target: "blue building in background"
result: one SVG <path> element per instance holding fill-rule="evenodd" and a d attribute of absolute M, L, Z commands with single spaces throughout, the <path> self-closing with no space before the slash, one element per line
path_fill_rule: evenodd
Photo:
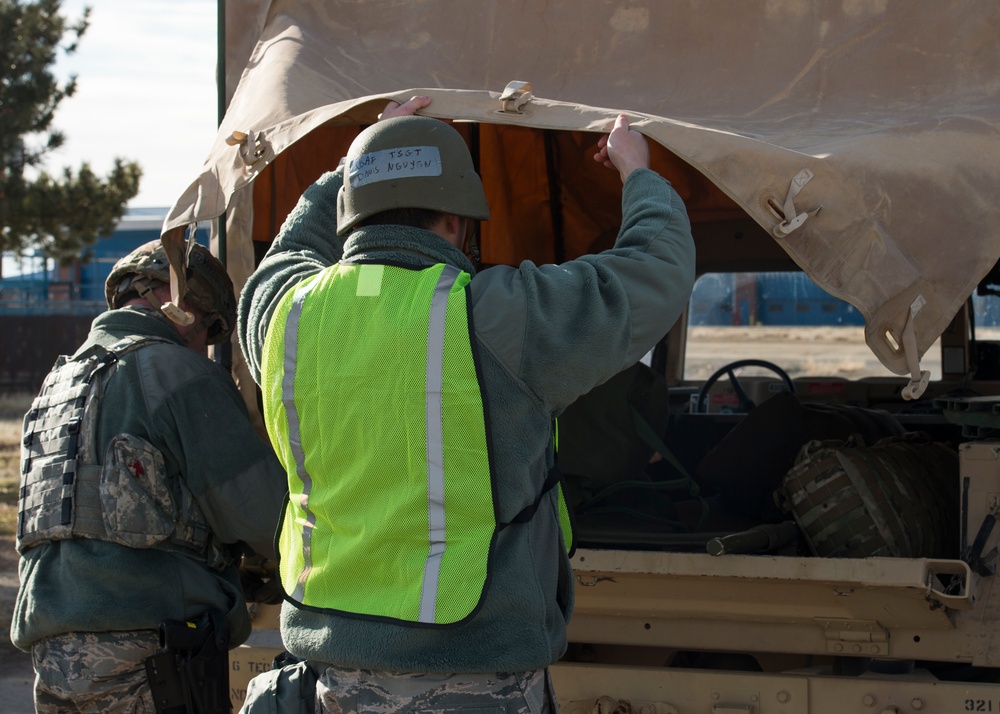
<path fill-rule="evenodd" d="M 105 310 L 104 282 L 117 261 L 140 245 L 158 239 L 168 208 L 128 209 L 113 234 L 101 238 L 89 251 L 89 260 L 80 259 L 67 266 L 55 265 L 41 257 L 27 257 L 22 262 L 22 273 L 0 279 L 0 315 L 35 314 L 57 314 L 95 316 Z M 707 273 L 697 280 L 691 297 L 689 324 L 694 326 L 757 325 L 805 326 L 841 326 L 864 325 L 863 316 L 855 307 L 826 293 L 805 274 L 798 272 L 766 272 L 762 273 Z M 976 325 L 1000 326 L 1000 300 L 973 295 Z M 208 225 L 203 223 L 197 231 L 197 241 L 207 246 L 209 241 Z"/>
<path fill-rule="evenodd" d="M 863 314 L 852 305 L 830 295 L 816 285 L 806 274 L 798 272 L 765 272 L 761 273 L 713 273 L 700 276 L 695 284 L 690 303 L 689 324 L 693 326 L 864 326 Z M 996 300 L 996 292 L 986 295 L 972 294 L 975 325 L 982 327 L 1000 327 L 1000 300 Z"/>
<path fill-rule="evenodd" d="M 141 209 L 129 209 L 111 235 L 101 237 L 95 245 L 88 249 L 89 258 L 82 258 L 62 267 L 41 256 L 28 256 L 21 261 L 22 273 L 0 279 L 0 314 L 63 314 L 96 316 L 105 310 L 104 282 L 118 260 L 142 244 L 159 238 L 162 225 L 167 213 L 168 208 L 145 208 Z M 209 238 L 207 226 L 199 226 L 196 237 L 198 242 L 207 246 Z"/>
<path fill-rule="evenodd" d="M 0 350 L 0 392 L 37 392 L 58 355 L 72 354 L 87 337 L 93 319 L 107 309 L 104 294 L 104 282 L 118 260 L 142 244 L 158 239 L 168 208 L 130 209 L 110 235 L 101 237 L 84 255 L 62 266 L 40 255 L 30 255 L 20 259 L 3 256 L 4 277 L 0 282 L 0 332 L 3 336 L 4 349 Z M 196 239 L 205 246 L 209 240 L 208 223 L 199 226 Z"/>
<path fill-rule="evenodd" d="M 864 324 L 863 315 L 851 305 L 830 295 L 816 285 L 803 273 L 781 272 L 762 273 L 723 273 L 702 275 L 697 281 L 691 299 L 690 324 L 710 326 L 727 325 L 843 326 Z"/>

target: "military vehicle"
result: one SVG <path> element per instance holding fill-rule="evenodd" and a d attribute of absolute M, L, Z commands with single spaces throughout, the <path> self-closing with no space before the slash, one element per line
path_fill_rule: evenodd
<path fill-rule="evenodd" d="M 164 226 L 163 241 L 177 252 L 189 224 L 220 217 L 214 242 L 238 284 L 250 273 L 305 187 L 337 163 L 361 127 L 375 121 L 388 100 L 430 95 L 427 115 L 454 121 L 469 141 L 492 208 L 477 250 L 483 263 L 558 262 L 611 246 L 620 220 L 620 180 L 589 159 L 589 151 L 620 110 L 650 139 L 654 166 L 682 194 L 692 219 L 701 279 L 690 308 L 645 361 L 566 411 L 560 455 L 577 512 L 576 601 L 567 654 L 551 671 L 561 708 L 568 712 L 1000 712 L 1000 588 L 995 588 L 1000 490 L 1000 341 L 993 330 L 1000 250 L 1000 5 L 967 1 L 924 3 L 693 0 L 517 3 L 432 0 L 410 4 L 232 0 L 220 4 L 225 30 L 221 125 L 203 172 L 177 200 Z M 278 646 L 270 613 L 233 665 L 244 676 L 253 651 Z M 257 395 L 235 348 L 232 367 L 252 409 Z M 854 334 L 871 360 L 841 357 L 837 341 Z M 832 326 L 830 342 L 800 325 Z M 790 299 L 788 292 L 822 296 L 812 303 Z M 782 294 L 779 276 L 799 275 Z"/>

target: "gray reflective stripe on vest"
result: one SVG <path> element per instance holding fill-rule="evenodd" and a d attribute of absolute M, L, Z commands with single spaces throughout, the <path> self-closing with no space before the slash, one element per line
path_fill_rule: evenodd
<path fill-rule="evenodd" d="M 297 333 L 305 299 L 316 284 L 315 280 L 296 293 L 285 324 L 283 364 L 282 400 L 287 416 L 290 444 L 296 464 L 296 473 L 303 484 L 302 499 L 299 505 L 306 514 L 306 522 L 302 527 L 303 559 L 304 557 L 303 571 L 291 596 L 300 602 L 304 600 L 304 584 L 311 567 L 311 533 L 316 521 L 315 514 L 309 510 L 308 503 L 313 483 L 305 467 L 305 456 L 302 448 L 299 418 L 295 404 L 294 386 L 296 366 Z"/>
<path fill-rule="evenodd" d="M 432 299 L 429 319 L 426 362 L 426 432 L 427 446 L 429 549 L 424 571 L 418 622 L 434 623 L 441 563 L 445 551 L 444 454 L 444 441 L 442 415 L 443 366 L 446 312 L 450 291 L 460 273 L 459 269 L 446 264 L 437 282 Z"/>

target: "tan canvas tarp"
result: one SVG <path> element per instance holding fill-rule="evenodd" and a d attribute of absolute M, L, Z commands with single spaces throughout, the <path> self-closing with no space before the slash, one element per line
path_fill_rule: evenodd
<path fill-rule="evenodd" d="M 535 150 L 584 155 L 586 132 L 605 131 L 617 110 L 628 111 L 640 130 L 660 145 L 656 168 L 673 175 L 696 221 L 749 215 L 818 285 L 862 310 L 869 344 L 884 365 L 897 374 L 909 374 L 1000 254 L 1000 3 L 977 0 L 842 0 L 836 3 L 795 0 L 635 0 L 626 3 L 585 0 L 450 0 L 230 1 L 227 64 L 231 102 L 203 172 L 173 207 L 164 230 L 219 215 L 230 205 L 228 244 L 233 255 L 265 227 L 253 224 L 269 211 L 272 232 L 304 186 L 321 167 L 302 169 L 310 160 L 333 167 L 356 126 L 373 120 L 388 96 L 432 95 L 431 116 L 477 121 L 481 166 L 493 210 L 492 231 L 524 225 L 522 219 L 504 214 L 503 200 L 516 205 L 526 187 L 554 179 L 529 158 Z M 606 181 L 581 163 L 561 169 L 567 242 L 609 217 L 598 215 L 573 223 L 573 205 L 587 207 L 586 186 Z M 532 98 L 514 112 L 501 113 L 500 94 L 511 80 L 530 81 Z M 555 257 L 569 257 L 588 247 L 604 245 L 595 232 Z M 256 208 L 264 189 L 240 190 L 258 177 L 267 182 L 271 208 Z M 550 142 L 539 129 L 574 130 Z M 242 146 L 232 140 L 233 131 L 248 135 Z M 246 66 L 235 89 L 236 67 Z"/>

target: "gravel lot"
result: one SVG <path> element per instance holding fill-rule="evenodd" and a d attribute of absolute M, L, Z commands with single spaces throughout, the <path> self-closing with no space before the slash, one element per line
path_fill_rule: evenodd
<path fill-rule="evenodd" d="M 0 625 L 4 633 L 0 641 L 0 709 L 7 714 L 32 714 L 34 710 L 32 696 L 33 671 L 31 665 L 30 655 L 15 648 L 9 640 L 9 632 L 11 616 L 18 585 L 17 572 L 17 556 L 12 538 L 1 538 L 0 543 Z"/>

